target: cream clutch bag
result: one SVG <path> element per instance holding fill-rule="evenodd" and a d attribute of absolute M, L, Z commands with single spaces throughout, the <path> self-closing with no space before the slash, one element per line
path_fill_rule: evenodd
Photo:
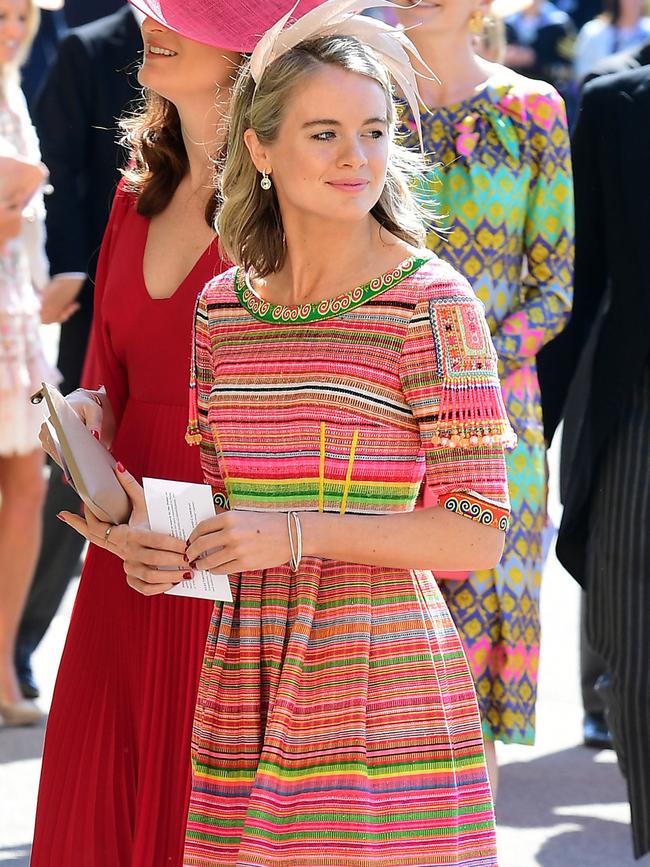
<path fill-rule="evenodd" d="M 41 390 L 32 396 L 31 401 L 36 404 L 45 400 L 49 411 L 48 425 L 57 450 L 57 462 L 67 476 L 71 485 L 85 504 L 99 520 L 113 524 L 126 523 L 131 512 L 131 502 L 114 474 L 116 462 L 108 450 L 92 435 L 60 392 L 53 386 L 43 382 Z"/>

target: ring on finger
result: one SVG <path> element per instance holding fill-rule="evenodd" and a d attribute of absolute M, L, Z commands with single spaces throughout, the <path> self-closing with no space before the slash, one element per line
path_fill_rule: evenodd
<path fill-rule="evenodd" d="M 113 529 L 114 529 L 114 525 L 110 524 L 112 525 L 109 525 L 105 532 L 104 537 L 104 542 L 106 545 L 109 541 L 110 534 Z"/>

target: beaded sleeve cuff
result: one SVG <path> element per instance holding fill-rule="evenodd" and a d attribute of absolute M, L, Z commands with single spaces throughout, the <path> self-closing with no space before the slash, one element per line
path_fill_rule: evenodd
<path fill-rule="evenodd" d="M 508 531 L 510 523 L 510 510 L 502 505 L 482 498 L 471 492 L 449 492 L 440 497 L 438 503 L 442 508 L 487 526 L 492 526 L 504 532 Z"/>

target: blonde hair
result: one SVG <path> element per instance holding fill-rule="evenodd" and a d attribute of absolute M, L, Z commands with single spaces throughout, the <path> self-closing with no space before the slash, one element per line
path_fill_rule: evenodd
<path fill-rule="evenodd" d="M 40 9 L 36 5 L 34 0 L 27 0 L 27 17 L 25 37 L 21 46 L 14 59 L 10 62 L 4 65 L 0 71 L 0 82 L 3 83 L 13 79 L 18 81 L 20 68 L 26 60 L 39 27 L 40 21 Z"/>
<path fill-rule="evenodd" d="M 426 235 L 422 209 L 410 189 L 410 180 L 424 171 L 424 162 L 420 155 L 409 151 L 393 137 L 397 118 L 391 83 L 387 70 L 372 51 L 353 37 L 335 35 L 305 41 L 276 59 L 265 71 L 258 85 L 253 81 L 248 64 L 241 70 L 234 89 L 227 154 L 220 181 L 222 203 L 217 215 L 216 226 L 223 252 L 232 261 L 254 270 L 261 277 L 280 270 L 287 255 L 282 217 L 275 189 L 261 190 L 259 175 L 244 141 L 245 130 L 252 129 L 262 144 L 272 143 L 277 138 L 287 104 L 295 86 L 326 64 L 366 76 L 380 84 L 385 94 L 392 140 L 390 147 L 386 181 L 382 194 L 370 213 L 385 230 L 415 246 L 423 246 Z"/>

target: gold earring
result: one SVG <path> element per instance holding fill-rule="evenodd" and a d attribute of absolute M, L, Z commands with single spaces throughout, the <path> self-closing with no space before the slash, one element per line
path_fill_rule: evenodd
<path fill-rule="evenodd" d="M 485 21 L 483 13 L 479 10 L 475 10 L 472 14 L 469 21 L 469 29 L 471 34 L 475 36 L 481 35 L 484 29 Z"/>

